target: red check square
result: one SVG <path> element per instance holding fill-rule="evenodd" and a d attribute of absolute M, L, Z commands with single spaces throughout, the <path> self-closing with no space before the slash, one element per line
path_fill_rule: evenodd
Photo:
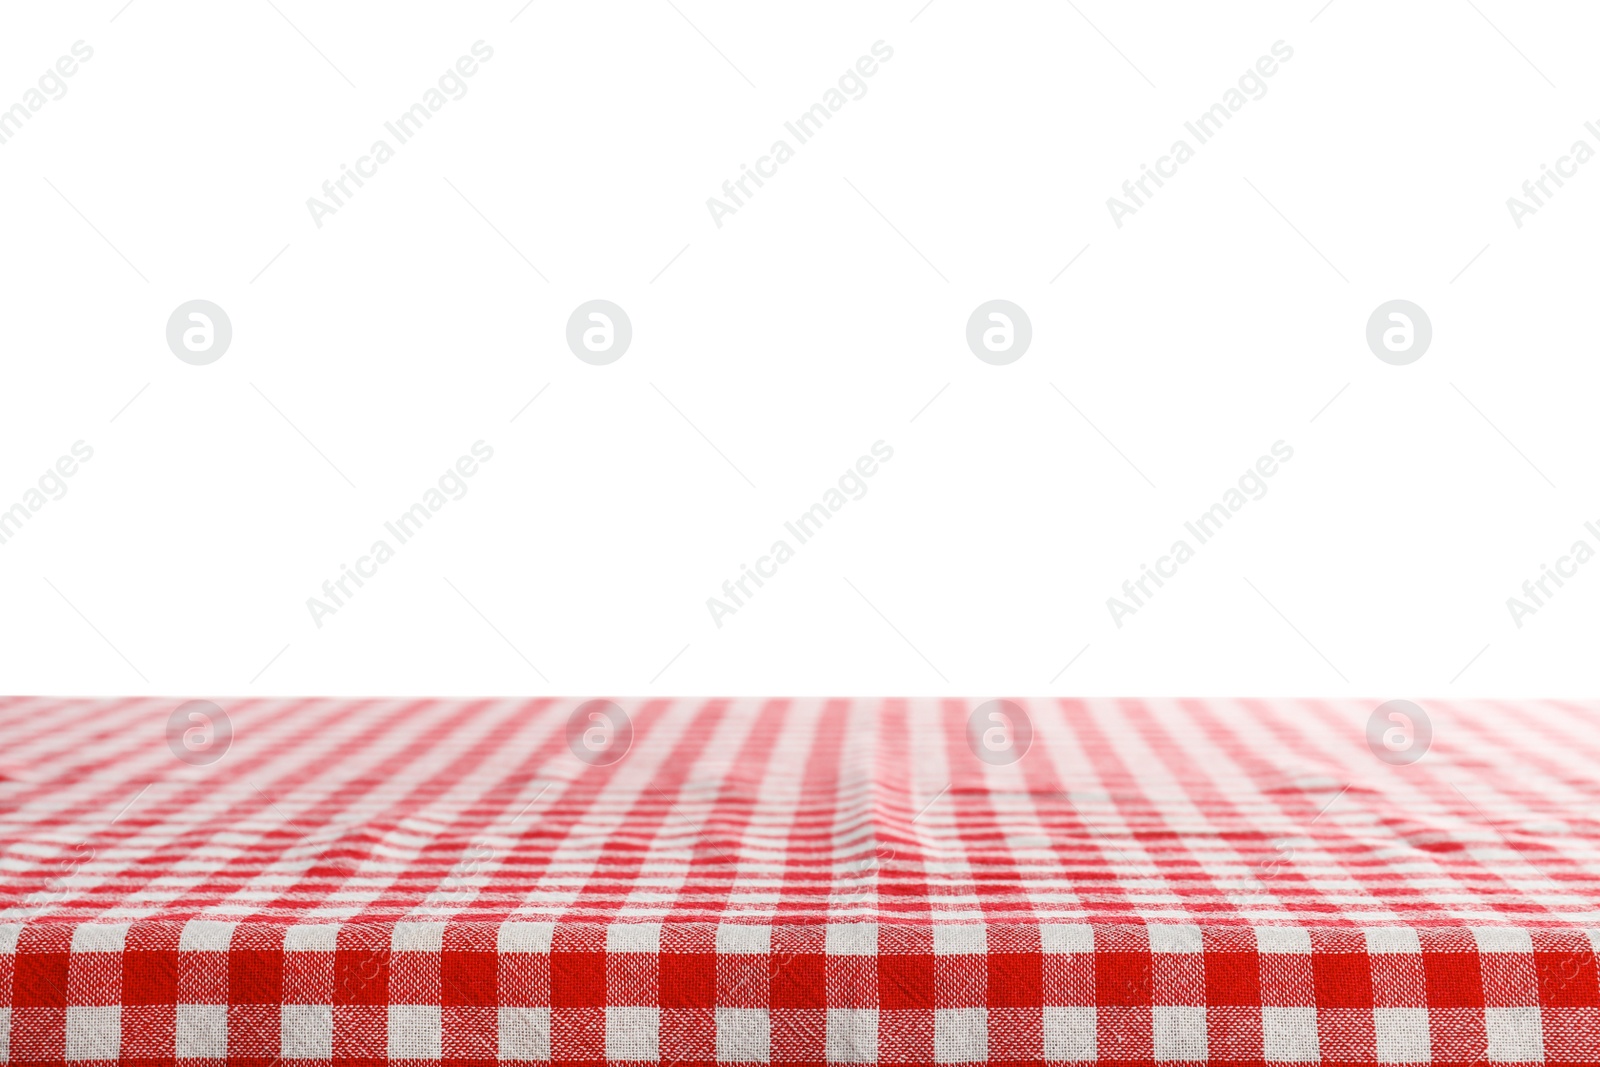
<path fill-rule="evenodd" d="M 1152 1004 L 1151 956 L 1149 952 L 1102 952 L 1095 955 L 1096 977 L 1096 1003 L 1102 1006 L 1148 1006 Z"/>
<path fill-rule="evenodd" d="M 1043 1002 L 1043 958 L 1040 952 L 1020 952 L 1016 953 L 991 953 L 986 956 L 986 993 L 988 1006 L 992 1008 L 1026 1008 L 1039 1007 Z"/>
<path fill-rule="evenodd" d="M 606 1004 L 606 962 L 604 952 L 577 952 L 553 951 L 550 955 L 551 1008 L 603 1008 Z"/>
<path fill-rule="evenodd" d="M 931 1010 L 935 1005 L 934 972 L 934 956 L 930 953 L 886 954 L 878 957 L 877 980 L 878 1002 L 881 1010 L 896 1011 L 916 1009 Z"/>
<path fill-rule="evenodd" d="M 1317 1008 L 1345 1008 L 1370 1009 L 1374 1007 L 1370 958 L 1365 952 L 1353 953 L 1340 953 L 1317 954 L 1313 958 Z"/>

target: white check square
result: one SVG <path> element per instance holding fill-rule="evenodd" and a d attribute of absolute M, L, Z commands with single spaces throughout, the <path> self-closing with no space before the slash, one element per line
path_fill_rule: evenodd
<path fill-rule="evenodd" d="M 422 1004 L 390 1004 L 388 1011 L 388 1054 L 391 1059 L 439 1059 L 442 1054 L 441 1006 Z"/>
<path fill-rule="evenodd" d="M 764 1009 L 752 1009 L 719 1007 L 715 1009 L 716 1029 L 716 1055 L 720 1062 L 767 1062 L 770 1058 L 770 1027 L 768 1011 Z"/>

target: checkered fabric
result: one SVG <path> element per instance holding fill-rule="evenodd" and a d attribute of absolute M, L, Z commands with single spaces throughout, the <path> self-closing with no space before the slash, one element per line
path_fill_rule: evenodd
<path fill-rule="evenodd" d="M 578 700 L 225 701 L 232 746 L 214 763 L 186 762 L 165 731 L 176 701 L 5 700 L 0 706 L 0 1060 L 16 1063 L 659 1063 L 1306 1063 L 1600 1063 L 1598 707 L 1566 703 L 1425 703 L 1432 743 L 1420 761 L 1399 765 L 1368 740 L 1372 702 L 1018 699 L 1000 733 L 974 700 L 621 700 L 626 720 L 573 719 Z M 597 753 L 589 730 L 627 743 Z"/>

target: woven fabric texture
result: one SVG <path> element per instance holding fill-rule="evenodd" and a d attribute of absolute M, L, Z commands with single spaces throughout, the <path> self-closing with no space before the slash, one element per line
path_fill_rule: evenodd
<path fill-rule="evenodd" d="M 197 712 L 172 700 L 0 699 L 0 1060 L 13 1063 L 811 1063 L 1600 1063 L 1600 783 L 1600 707 L 1575 703 L 1427 703 L 1399 715 L 1359 701 L 810 699 L 244 700 Z"/>

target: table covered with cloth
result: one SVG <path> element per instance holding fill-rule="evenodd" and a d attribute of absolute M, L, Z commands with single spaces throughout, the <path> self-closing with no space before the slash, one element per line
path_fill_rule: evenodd
<path fill-rule="evenodd" d="M 1600 784 L 1600 706 L 1576 702 L 1145 699 L 613 699 L 0 699 L 0 1060 L 12 1063 L 551 1063 L 729 1064 L 1600 1063 Z"/>

